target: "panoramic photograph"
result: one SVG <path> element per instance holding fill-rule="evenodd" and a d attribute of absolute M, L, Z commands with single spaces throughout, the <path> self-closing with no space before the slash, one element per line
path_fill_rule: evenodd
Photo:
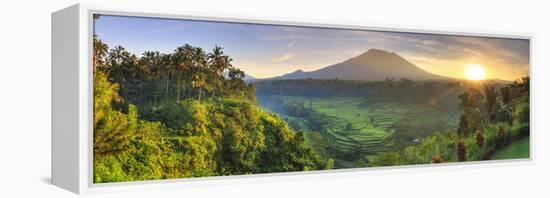
<path fill-rule="evenodd" d="M 256 174 L 414 165 L 530 159 L 530 40 L 526 39 L 313 27 L 106 15 L 93 16 L 93 183 L 105 183 Z"/>

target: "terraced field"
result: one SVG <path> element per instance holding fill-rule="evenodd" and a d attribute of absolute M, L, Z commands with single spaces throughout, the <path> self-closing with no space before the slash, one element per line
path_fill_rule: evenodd
<path fill-rule="evenodd" d="M 325 115 L 317 122 L 323 124 L 321 132 L 329 137 L 328 144 L 333 148 L 346 153 L 359 151 L 364 154 L 370 154 L 389 149 L 394 144 L 390 137 L 396 133 L 430 133 L 436 130 L 455 130 L 458 123 L 458 116 L 451 112 L 440 112 L 426 105 L 411 105 L 395 103 L 386 103 L 366 104 L 362 98 L 354 97 L 335 97 L 331 98 L 299 97 L 279 96 L 284 97 L 283 101 L 296 101 L 303 102 L 305 106 Z M 289 121 L 303 130 L 307 130 L 309 125 L 309 121 L 303 118 L 287 116 Z"/>

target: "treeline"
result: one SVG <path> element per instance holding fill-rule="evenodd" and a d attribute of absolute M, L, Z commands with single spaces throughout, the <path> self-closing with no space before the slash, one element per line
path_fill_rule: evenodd
<path fill-rule="evenodd" d="M 390 101 L 404 103 L 416 103 L 425 102 L 435 98 L 440 98 L 443 93 L 449 92 L 449 90 L 456 90 L 462 87 L 460 82 L 424 81 L 414 81 L 407 79 L 402 79 L 398 80 L 392 79 L 387 79 L 384 81 L 366 81 L 350 80 L 328 79 L 287 79 L 285 80 L 261 80 L 252 83 L 256 86 L 256 94 L 259 96 L 282 95 L 293 96 L 319 97 L 365 97 L 371 102 L 375 102 L 379 101 L 386 102 Z"/>
<path fill-rule="evenodd" d="M 127 51 L 121 46 L 117 46 L 111 49 L 97 38 L 94 41 L 94 71 L 107 72 L 109 80 L 120 85 L 120 95 L 133 103 L 153 106 L 169 100 L 176 102 L 185 98 L 194 98 L 200 100 L 206 97 L 242 97 L 251 99 L 255 97 L 254 85 L 247 85 L 243 80 L 245 73 L 231 64 L 232 59 L 223 53 L 223 48 L 215 46 L 209 54 L 201 48 L 186 44 L 177 48 L 172 53 L 162 54 L 157 51 L 146 51 L 140 57 Z"/>
<path fill-rule="evenodd" d="M 275 114 L 263 111 L 256 106 L 253 85 L 248 85 L 243 81 L 244 73 L 231 65 L 231 59 L 217 46 L 208 54 L 200 48 L 184 45 L 168 55 L 157 52 L 146 52 L 140 58 L 118 46 L 111 49 L 94 36 L 94 138 L 93 142 L 94 162 L 94 183 L 149 180 L 175 178 L 277 172 L 310 170 L 331 168 L 331 164 L 314 152 L 306 141 L 304 133 L 294 131 L 288 127 L 287 123 Z"/>
<path fill-rule="evenodd" d="M 408 147 L 400 150 L 380 153 L 369 160 L 369 166 L 387 166 L 417 164 L 486 160 L 490 158 L 492 154 L 519 139 L 528 136 L 530 131 L 529 87 L 530 81 L 530 77 L 525 77 L 509 85 L 498 88 L 491 84 L 481 84 L 474 88 L 471 88 L 459 97 L 461 102 L 460 107 L 462 114 L 460 118 L 459 128 L 456 133 L 436 133 L 426 138 L 418 145 Z"/>

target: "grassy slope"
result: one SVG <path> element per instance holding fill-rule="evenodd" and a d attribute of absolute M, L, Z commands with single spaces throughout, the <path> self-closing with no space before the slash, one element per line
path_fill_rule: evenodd
<path fill-rule="evenodd" d="M 495 153 L 491 159 L 496 160 L 505 159 L 509 159 L 528 158 L 529 156 L 529 137 L 525 137 L 515 142 L 496 153 Z"/>

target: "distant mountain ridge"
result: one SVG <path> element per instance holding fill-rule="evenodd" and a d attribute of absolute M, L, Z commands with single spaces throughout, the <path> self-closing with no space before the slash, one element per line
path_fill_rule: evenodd
<path fill-rule="evenodd" d="M 319 79 L 332 79 L 355 80 L 379 81 L 388 78 L 392 78 L 396 79 L 405 78 L 413 80 L 444 80 L 449 78 L 430 73 L 420 68 L 393 52 L 377 49 L 371 49 L 360 55 L 342 62 L 319 69 L 314 71 L 306 72 L 302 70 L 298 70 L 270 79 L 304 79 L 308 78 Z"/>

